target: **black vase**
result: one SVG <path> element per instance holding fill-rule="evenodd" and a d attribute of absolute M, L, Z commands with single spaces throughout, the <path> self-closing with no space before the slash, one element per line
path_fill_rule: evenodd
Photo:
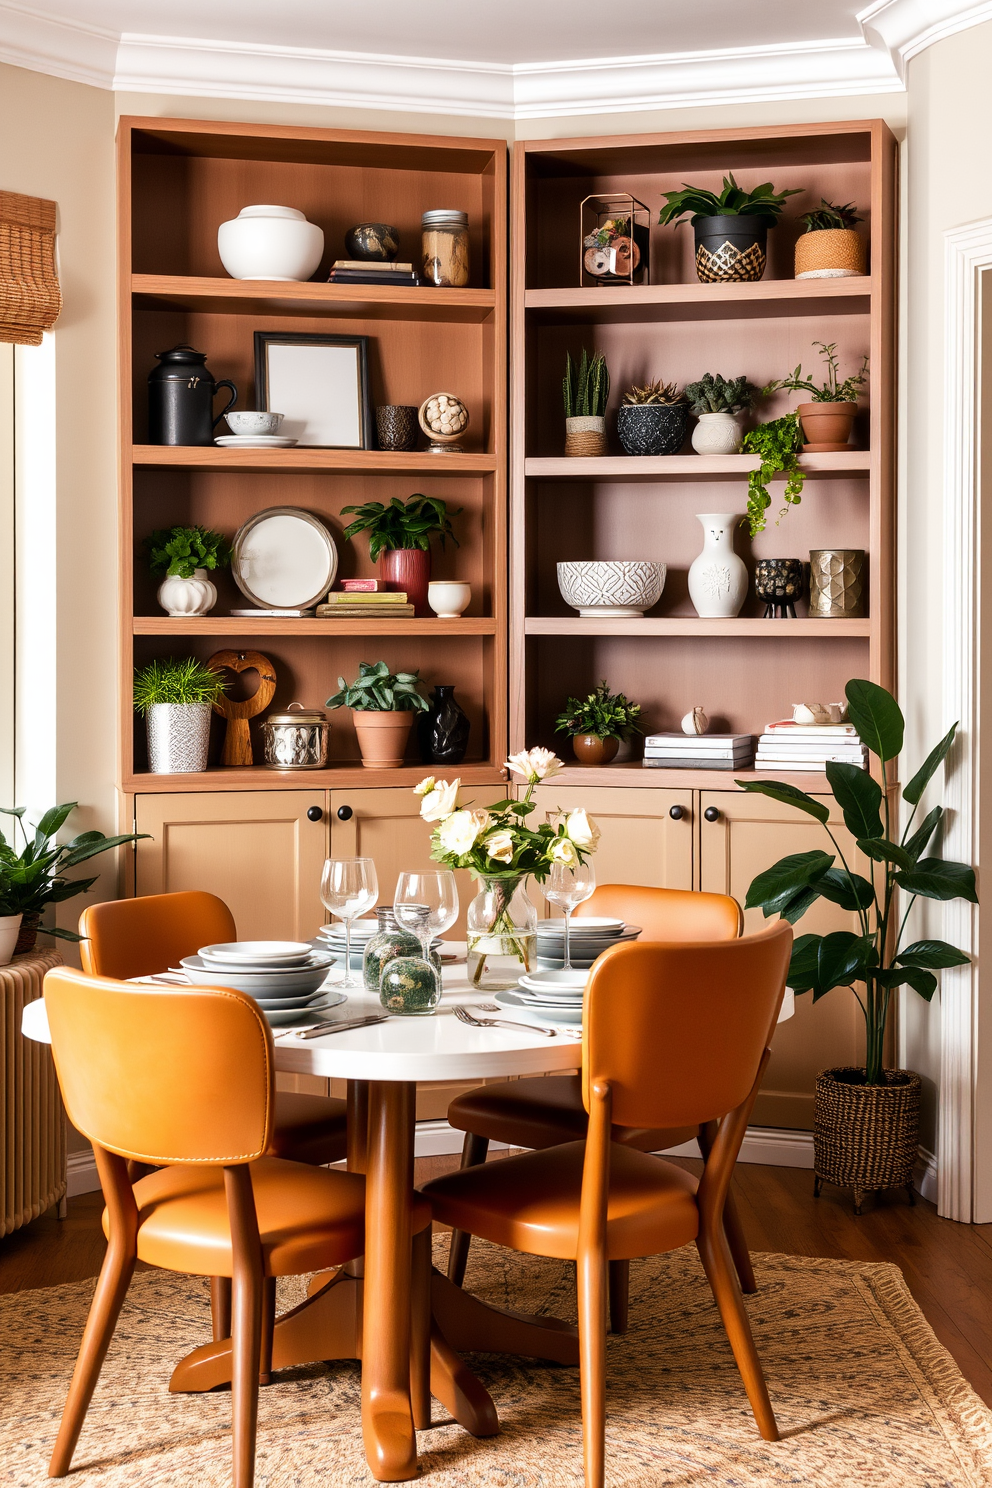
<path fill-rule="evenodd" d="M 622 404 L 618 410 L 616 431 L 626 454 L 637 456 L 661 456 L 678 454 L 685 440 L 687 417 L 687 410 L 685 404 Z"/>
<path fill-rule="evenodd" d="M 803 562 L 794 558 L 774 559 L 758 559 L 755 566 L 754 589 L 757 597 L 765 603 L 764 618 L 796 618 L 795 601 L 803 595 Z"/>
<path fill-rule="evenodd" d="M 696 248 L 695 264 L 698 278 L 701 282 L 755 281 L 761 279 L 765 269 L 768 219 L 759 215 L 729 214 L 694 218 L 693 222 Z"/>
<path fill-rule="evenodd" d="M 431 705 L 427 713 L 421 715 L 418 721 L 418 737 L 423 762 L 449 765 L 457 765 L 465 758 L 470 730 L 470 721 L 455 699 L 453 685 L 438 685 L 433 691 Z"/>

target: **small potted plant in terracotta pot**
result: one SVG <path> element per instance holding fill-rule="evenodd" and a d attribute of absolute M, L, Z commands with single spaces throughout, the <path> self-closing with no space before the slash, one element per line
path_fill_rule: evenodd
<path fill-rule="evenodd" d="M 414 713 L 427 711 L 428 703 L 418 690 L 419 672 L 392 673 L 385 661 L 374 663 L 361 663 L 358 679 L 349 684 L 339 675 L 339 692 L 326 700 L 326 706 L 333 710 L 346 707 L 352 710 L 364 767 L 370 769 L 394 768 L 402 765 Z"/>
<path fill-rule="evenodd" d="M 354 514 L 355 518 L 345 530 L 345 537 L 352 539 L 364 531 L 368 534 L 370 559 L 379 563 L 383 581 L 389 589 L 405 592 L 418 617 L 429 616 L 428 590 L 431 574 L 431 540 L 438 536 L 442 550 L 448 537 L 458 546 L 449 517 L 461 515 L 462 507 L 449 514 L 446 501 L 415 492 L 406 502 L 395 496 L 387 506 L 379 501 L 341 508 L 344 514 Z"/>
<path fill-rule="evenodd" d="M 200 526 L 186 527 L 176 525 L 170 529 L 153 531 L 144 541 L 144 548 L 152 574 L 165 576 L 157 594 L 158 602 L 170 616 L 182 617 L 203 615 L 209 612 L 217 602 L 217 591 L 208 573 L 229 566 L 232 547 L 220 533 Z"/>
<path fill-rule="evenodd" d="M 701 455 L 723 455 L 739 452 L 743 437 L 742 415 L 750 406 L 757 390 L 742 376 L 727 380 L 720 374 L 705 373 L 699 381 L 686 385 L 685 392 L 690 411 L 698 420 L 692 434 L 692 448 Z"/>
<path fill-rule="evenodd" d="M 578 364 L 573 361 L 570 353 L 566 353 L 566 369 L 563 381 L 563 397 L 566 431 L 564 455 L 574 457 L 594 457 L 605 456 L 607 452 L 605 418 L 610 386 L 610 378 L 604 355 L 599 353 L 591 358 L 584 349 Z"/>
<path fill-rule="evenodd" d="M 776 192 L 771 181 L 761 184 L 749 191 L 739 186 L 731 172 L 724 179 L 720 194 L 683 183 L 683 189 L 664 193 L 666 201 L 659 215 L 659 223 L 680 225 L 680 220 L 689 215 L 695 232 L 695 266 L 699 280 L 704 282 L 759 281 L 765 272 L 767 231 L 776 224 L 787 197 L 798 193 L 802 187 Z"/>
<path fill-rule="evenodd" d="M 643 386 L 633 385 L 624 396 L 617 414 L 617 433 L 625 452 L 634 456 L 661 456 L 678 454 L 684 442 L 687 422 L 685 396 L 674 383 L 666 384 L 660 379 Z"/>
<path fill-rule="evenodd" d="M 839 377 L 839 361 L 835 344 L 816 341 L 826 366 L 824 381 L 816 382 L 811 374 L 805 374 L 800 364 L 788 377 L 768 384 L 762 392 L 766 396 L 778 390 L 810 393 L 813 401 L 798 405 L 797 412 L 802 426 L 805 452 L 843 451 L 848 448 L 854 419 L 857 413 L 857 397 L 868 381 L 868 354 L 864 355 L 860 370 L 841 381 Z"/>
<path fill-rule="evenodd" d="M 611 694 L 607 681 L 602 680 L 584 700 L 568 697 L 565 708 L 556 720 L 556 731 L 571 734 L 573 751 L 579 764 L 592 766 L 609 764 L 616 755 L 621 742 L 627 742 L 633 734 L 642 732 L 639 722 L 641 706 L 631 702 L 623 693 Z"/>
<path fill-rule="evenodd" d="M 801 216 L 805 231 L 797 241 L 795 249 L 795 279 L 848 277 L 865 275 L 866 270 L 865 242 L 856 230 L 856 225 L 865 219 L 855 211 L 853 203 L 838 205 L 822 199 L 819 207 Z"/>

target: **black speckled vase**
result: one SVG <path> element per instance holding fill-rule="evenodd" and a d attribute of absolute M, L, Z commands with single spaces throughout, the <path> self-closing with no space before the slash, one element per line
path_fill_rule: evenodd
<path fill-rule="evenodd" d="M 765 604 L 764 618 L 796 618 L 795 601 L 802 597 L 804 586 L 804 566 L 801 560 L 793 558 L 778 559 L 758 559 L 755 566 L 754 592 Z"/>
<path fill-rule="evenodd" d="M 626 454 L 637 456 L 652 456 L 673 455 L 679 452 L 685 440 L 687 420 L 687 412 L 685 404 L 621 404 L 617 416 L 617 433 Z"/>

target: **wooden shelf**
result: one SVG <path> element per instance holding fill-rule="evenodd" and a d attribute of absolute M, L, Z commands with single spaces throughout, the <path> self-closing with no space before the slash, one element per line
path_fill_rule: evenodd
<path fill-rule="evenodd" d="M 399 453 L 370 450 L 300 447 L 280 449 L 255 449 L 212 446 L 178 446 L 138 445 L 133 448 L 133 465 L 144 468 L 293 473 L 317 472 L 363 474 L 424 474 L 432 476 L 488 474 L 497 470 L 497 456 L 483 453 L 457 453 L 434 455 L 426 451 Z"/>
<path fill-rule="evenodd" d="M 754 283 L 691 283 L 577 288 L 528 289 L 523 300 L 529 320 L 548 323 L 617 323 L 647 321 L 762 318 L 833 314 L 869 314 L 874 286 L 870 275 L 840 279 L 806 280 L 765 280 Z"/>
<path fill-rule="evenodd" d="M 393 769 L 367 770 L 356 761 L 320 770 L 279 770 L 261 766 L 229 768 L 213 767 L 204 772 L 169 775 L 136 772 L 124 778 L 122 787 L 125 791 L 155 794 L 202 791 L 222 791 L 342 789 L 396 787 L 412 789 L 432 768 L 422 764 L 406 765 Z M 464 786 L 501 785 L 505 780 L 505 770 L 486 762 L 460 764 L 456 770 Z"/>
<path fill-rule="evenodd" d="M 565 769 L 554 778 L 555 786 L 604 786 L 633 788 L 658 787 L 680 790 L 725 790 L 733 781 L 778 780 L 794 785 L 810 793 L 824 792 L 830 790 L 823 772 L 759 772 L 752 769 L 710 770 L 645 768 L 640 760 L 598 767 L 587 767 L 566 764 Z"/>
<path fill-rule="evenodd" d="M 525 621 L 525 634 L 529 636 L 581 636 L 704 637 L 765 639 L 800 638 L 834 638 L 869 637 L 872 631 L 869 618 L 832 620 L 814 618 L 766 620 L 762 618 L 704 619 L 691 617 L 595 618 L 576 617 L 528 617 Z"/>
<path fill-rule="evenodd" d="M 451 637 L 491 636 L 497 634 L 497 621 L 489 617 L 463 617 L 457 620 L 439 619 L 435 617 L 386 619 L 346 618 L 337 619 L 276 617 L 243 617 L 210 614 L 202 617 L 138 616 L 133 619 L 133 635 L 202 636 L 314 636 L 331 637 L 420 636 Z"/>
<path fill-rule="evenodd" d="M 144 274 L 134 274 L 130 281 L 135 310 L 184 310 L 192 313 L 309 316 L 335 316 L 348 319 L 391 319 L 479 324 L 493 316 L 496 304 L 495 291 L 480 289 L 440 289 L 429 286 L 387 285 L 347 285 L 312 282 L 275 282 Z"/>
<path fill-rule="evenodd" d="M 564 457 L 528 457 L 525 462 L 525 475 L 541 480 L 659 481 L 696 479 L 707 480 L 723 477 L 741 478 L 760 465 L 759 456 L 749 454 L 734 454 L 723 456 L 694 455 L 655 456 L 611 456 L 588 458 Z M 831 477 L 869 474 L 871 458 L 870 451 L 853 449 L 849 451 L 816 453 L 800 457 L 800 466 L 809 477 Z"/>

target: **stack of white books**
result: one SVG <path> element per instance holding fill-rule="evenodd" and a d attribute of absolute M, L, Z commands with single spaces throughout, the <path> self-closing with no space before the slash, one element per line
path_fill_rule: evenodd
<path fill-rule="evenodd" d="M 828 761 L 843 761 L 867 769 L 867 753 L 854 726 L 848 723 L 803 725 L 784 720 L 767 725 L 759 740 L 754 769 L 777 771 L 781 773 L 802 771 L 823 772 Z"/>
<path fill-rule="evenodd" d="M 723 734 L 687 735 L 681 734 L 659 734 L 645 737 L 643 765 L 648 768 L 708 769 L 736 770 L 750 768 L 754 756 L 755 738 L 752 734 Z"/>

